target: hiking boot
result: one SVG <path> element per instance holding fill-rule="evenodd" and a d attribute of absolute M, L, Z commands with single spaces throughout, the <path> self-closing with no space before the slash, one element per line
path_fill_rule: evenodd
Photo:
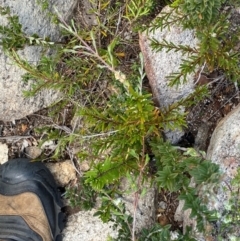
<path fill-rule="evenodd" d="M 61 198 L 53 177 L 49 170 L 40 162 L 31 162 L 27 159 L 20 158 L 11 160 L 0 166 L 0 240 L 9 241 L 57 241 L 61 240 L 61 231 L 63 227 L 64 214 L 61 212 L 62 204 Z"/>

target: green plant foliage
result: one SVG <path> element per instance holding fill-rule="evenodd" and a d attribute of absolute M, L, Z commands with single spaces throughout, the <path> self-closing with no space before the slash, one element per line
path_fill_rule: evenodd
<path fill-rule="evenodd" d="M 227 33 L 229 32 L 231 27 L 227 20 L 225 16 L 218 18 L 218 22 L 208 28 L 197 32 L 197 35 L 200 41 L 198 52 L 200 57 L 202 57 L 202 61 L 205 60 L 210 73 L 216 68 L 223 69 L 227 75 L 228 75 L 234 80 L 239 78 L 235 75 L 238 75 L 239 71 L 239 54 L 233 50 L 236 45 L 237 41 L 235 34 L 230 38 Z"/>
<path fill-rule="evenodd" d="M 157 240 L 167 241 L 171 240 L 170 237 L 171 237 L 170 230 L 170 225 L 164 226 L 166 227 L 161 227 L 161 226 L 157 224 L 152 227 L 153 228 L 147 229 L 143 229 L 140 235 L 139 241 L 159 241 Z"/>
<path fill-rule="evenodd" d="M 66 151 L 66 150 L 72 142 L 76 140 L 76 138 L 72 135 L 71 134 L 61 137 L 63 138 L 58 138 L 60 137 L 63 130 L 60 128 L 55 128 L 52 126 L 43 126 L 45 127 L 40 127 L 35 129 L 35 132 L 41 134 L 41 133 L 45 133 L 44 137 L 42 139 L 39 143 L 40 146 L 42 146 L 44 142 L 49 141 L 51 141 L 56 144 L 54 151 L 54 152 L 51 156 L 52 159 L 58 160 L 58 159 L 63 157 Z"/>
<path fill-rule="evenodd" d="M 179 241 L 198 241 L 190 236 L 188 231 L 184 235 L 176 231 L 175 232 L 171 232 L 170 230 L 171 226 L 169 225 L 167 225 L 163 227 L 161 225 L 157 224 L 154 225 L 154 226 L 149 229 L 143 229 L 140 234 L 138 240 L 141 241 L 157 241 L 161 240 L 166 241 L 172 240 Z"/>
<path fill-rule="evenodd" d="M 42 141 L 49 140 L 58 141 L 53 155 L 56 159 L 62 156 L 72 143 L 78 143 L 82 148 L 76 156 L 81 160 L 91 161 L 91 168 L 80 180 L 80 187 L 67 190 L 66 196 L 72 205 L 88 209 L 93 207 L 97 193 L 101 198 L 101 205 L 96 213 L 104 222 L 112 221 L 118 230 L 118 241 L 167 240 L 195 241 L 190 230 L 185 234 L 179 233 L 173 238 L 170 225 L 163 227 L 156 225 L 149 229 L 144 229 L 137 235 L 135 230 L 136 220 L 127 213 L 118 185 L 121 178 L 127 177 L 131 182 L 134 195 L 140 198 L 145 195 L 143 185 L 149 179 L 161 189 L 180 193 L 179 199 L 185 200 L 185 209 L 191 208 L 191 216 L 197 220 L 197 229 L 203 233 L 207 225 L 217 220 L 216 212 L 207 210 L 207 200 L 205 193 L 210 195 L 219 178 L 219 167 L 189 149 L 185 155 L 169 143 L 163 140 L 162 131 L 166 129 L 174 130 L 186 127 L 186 114 L 183 110 L 207 96 L 208 90 L 206 86 L 198 86 L 192 94 L 164 108 L 160 109 L 154 105 L 151 94 L 144 90 L 145 71 L 143 55 L 139 55 L 135 38 L 127 38 L 136 26 L 153 11 L 156 2 L 151 0 L 115 1 L 101 0 L 92 11 L 96 16 L 96 25 L 86 27 L 80 26 L 72 20 L 67 24 L 57 12 L 59 26 L 61 27 L 64 41 L 56 43 L 50 42 L 48 38 L 41 38 L 36 35 L 28 36 L 22 32 L 22 28 L 17 16 L 11 16 L 9 9 L 0 8 L 2 14 L 7 14 L 9 25 L 0 27 L 1 40 L 0 44 L 15 63 L 27 72 L 23 77 L 23 81 L 31 84 L 31 90 L 24 94 L 30 97 L 45 88 L 54 89 L 63 93 L 64 103 L 69 102 L 74 106 L 75 113 L 81 120 L 81 130 L 68 130 L 54 126 L 43 127 L 40 132 L 45 134 Z M 226 0 L 179 0 L 170 2 L 169 10 L 161 14 L 150 26 L 150 32 L 178 23 L 184 28 L 194 29 L 199 40 L 197 47 L 177 45 L 172 42 L 152 40 L 152 48 L 156 51 L 174 51 L 183 53 L 183 61 L 178 70 L 170 75 L 171 85 L 178 85 L 203 65 L 208 73 L 218 68 L 234 80 L 239 78 L 239 53 L 234 50 L 239 37 L 239 30 L 237 29 L 234 36 L 229 37 L 231 27 L 227 20 L 227 16 L 219 12 Z M 19 56 L 18 51 L 28 45 L 41 46 L 43 56 L 35 66 Z M 219 239 L 234 227 L 233 222 L 239 222 L 239 212 L 234 216 L 232 209 L 224 213 L 226 222 L 222 221 L 221 229 L 218 233 Z M 149 153 L 153 154 L 156 161 L 156 173 L 149 174 Z M 239 201 L 235 195 L 228 206 L 239 208 Z M 45 12 L 49 6 L 48 1 L 37 0 L 39 4 Z M 137 55 L 129 60 L 128 53 L 129 49 Z M 107 83 L 103 91 L 98 89 L 103 83 Z M 46 16 L 54 17 L 55 13 L 50 13 Z M 194 182 L 194 188 L 189 186 Z M 108 89 L 110 93 L 105 96 Z"/>
<path fill-rule="evenodd" d="M 154 107 L 153 103 L 148 94 L 146 95 L 136 92 L 131 89 L 127 94 L 120 97 L 113 97 L 108 103 L 108 107 L 98 108 L 85 108 L 80 112 L 88 126 L 94 133 L 105 133 L 104 137 L 100 139 L 92 140 L 92 144 L 91 149 L 96 150 L 96 155 L 100 155 L 110 149 L 111 151 L 105 160 L 95 165 L 93 169 L 86 174 L 87 180 L 94 188 L 99 190 L 110 183 L 119 179 L 120 177 L 125 176 L 128 171 L 135 173 L 139 169 L 138 166 L 145 166 L 144 150 L 147 138 L 155 136 L 161 136 L 161 129 L 166 128 L 172 129 L 181 128 L 185 123 L 184 116 L 181 111 L 181 106 L 185 104 L 190 105 L 196 101 L 191 96 L 176 103 L 162 111 Z M 162 181 L 163 185 L 168 185 L 170 190 L 170 185 L 175 188 L 179 187 L 187 180 L 182 177 L 181 172 L 186 168 L 183 164 L 173 175 L 178 175 L 174 178 L 170 178 L 170 182 L 165 182 L 166 173 L 174 171 L 166 165 L 165 169 L 159 173 L 159 177 Z M 165 162 L 169 163 L 169 156 L 165 155 Z M 162 144 L 157 147 L 165 149 L 166 146 Z M 170 144 L 168 144 L 171 153 L 173 153 Z"/>
<path fill-rule="evenodd" d="M 49 4 L 48 0 L 37 0 L 37 4 L 41 6 L 42 10 L 45 11 L 49 8 Z"/>
<path fill-rule="evenodd" d="M 18 16 L 11 16 L 10 13 L 10 8 L 4 8 L 0 6 L 0 14 L 4 16 L 7 16 L 8 24 L 7 26 L 0 25 L 0 29 L 1 39 L 0 45 L 6 50 L 17 49 L 21 49 L 26 43 L 26 37 L 22 32 L 22 26 L 19 22 L 19 20 Z"/>
<path fill-rule="evenodd" d="M 219 166 L 209 161 L 204 160 L 204 161 L 200 163 L 202 164 L 193 169 L 189 172 L 192 177 L 194 177 L 194 180 L 196 184 L 208 183 L 215 182 L 216 182 L 218 178 L 216 175 L 219 171 Z"/>
<path fill-rule="evenodd" d="M 222 5 L 226 0 L 198 0 L 200 1 L 192 0 L 178 0 L 180 1 L 176 1 L 171 5 L 174 7 L 179 7 L 179 9 L 185 17 L 184 21 L 183 22 L 183 26 L 187 27 L 196 28 L 194 27 L 200 28 L 205 27 L 205 26 L 217 21 L 220 13 L 220 9 Z"/>
<path fill-rule="evenodd" d="M 94 207 L 97 194 L 89 185 L 85 184 L 84 180 L 82 177 L 79 181 L 79 188 L 76 187 L 72 188 L 68 188 L 66 191 L 65 198 L 69 200 L 71 207 L 79 207 L 83 210 L 89 210 L 93 208 Z"/>
<path fill-rule="evenodd" d="M 194 28 L 195 33 L 200 42 L 194 48 L 184 45 L 177 45 L 171 42 L 164 40 L 160 43 L 157 39 L 152 39 L 152 48 L 156 51 L 162 51 L 163 49 L 167 51 L 181 51 L 183 58 L 178 72 L 175 72 L 167 77 L 171 80 L 170 85 L 179 85 L 181 81 L 185 82 L 188 75 L 198 71 L 199 67 L 204 66 L 206 72 L 210 73 L 215 69 L 223 70 L 226 75 L 233 81 L 239 80 L 239 53 L 234 50 L 238 42 L 239 28 L 232 31 L 231 26 L 228 19 L 229 15 L 220 12 L 220 9 L 226 1 L 222 0 L 213 1 L 209 0 L 207 1 L 203 0 L 199 1 L 189 0 L 179 0 L 171 4 L 170 9 L 164 12 L 155 20 L 150 28 L 150 32 L 160 28 L 165 28 L 174 24 L 178 23 L 184 28 Z"/>
<path fill-rule="evenodd" d="M 89 171 L 85 174 L 86 182 L 90 184 L 93 189 L 99 190 L 103 189 L 105 185 L 111 184 L 117 181 L 122 177 L 125 176 L 127 171 L 132 169 L 136 166 L 134 160 L 129 159 L 120 161 L 121 160 L 115 161 L 110 158 L 106 158 L 103 162 L 96 164 L 93 169 Z"/>
<path fill-rule="evenodd" d="M 195 217 L 197 220 L 197 227 L 200 232 L 204 231 L 208 223 L 214 221 L 217 219 L 215 211 L 209 211 L 205 204 L 202 200 L 205 197 L 202 195 L 200 196 L 198 192 L 203 186 L 212 183 L 216 183 L 220 180 L 219 171 L 219 167 L 215 164 L 209 161 L 203 160 L 201 156 L 195 156 L 186 157 L 182 156 L 176 148 L 169 143 L 162 141 L 164 140 L 158 139 L 160 140 L 154 140 L 151 146 L 156 159 L 156 163 L 158 171 L 155 180 L 159 187 L 172 192 L 180 191 L 179 199 L 185 200 L 184 209 L 191 209 L 191 218 Z M 190 188 L 190 183 L 192 177 L 197 187 L 193 188 Z"/>
<path fill-rule="evenodd" d="M 238 167 L 238 170 L 237 174 L 231 181 L 231 190 L 226 190 L 226 192 L 230 192 L 230 198 L 227 200 L 223 200 L 224 208 L 223 212 L 219 213 L 218 214 L 219 218 L 218 221 L 218 225 L 214 233 L 218 240 L 238 240 L 239 238 L 238 231 L 238 224 L 240 220 L 240 198 L 239 194 L 240 182 L 240 170 Z"/>
<path fill-rule="evenodd" d="M 157 181 L 160 187 L 166 188 L 172 192 L 180 190 L 185 187 L 186 189 L 189 185 L 191 176 L 193 176 L 196 181 L 208 179 L 209 182 L 209 176 L 213 175 L 218 173 L 218 169 L 214 165 L 207 161 L 202 162 L 202 157 L 183 157 L 176 148 L 169 143 L 160 139 L 158 140 L 154 140 L 151 144 L 152 150 L 154 154 L 156 159 L 156 163 L 159 171 L 157 173 Z M 197 172 L 201 169 L 206 170 L 205 166 L 211 167 L 213 171 L 209 170 L 205 173 Z M 198 184 L 202 184 L 199 181 Z"/>
<path fill-rule="evenodd" d="M 99 216 L 103 222 L 107 222 L 110 221 L 114 222 L 113 228 L 118 230 L 118 237 L 115 239 L 111 239 L 118 241 L 118 240 L 125 241 L 131 241 L 131 232 L 133 219 L 130 215 L 126 214 L 126 209 L 125 204 L 121 201 L 121 196 L 115 194 L 117 193 L 112 190 L 114 190 L 113 186 L 108 188 L 104 188 L 101 193 L 102 201 L 101 206 L 98 210 L 94 215 L 95 216 Z"/>
<path fill-rule="evenodd" d="M 0 28 L 1 40 L 0 44 L 7 53 L 11 55 L 12 51 L 14 51 L 15 55 L 17 50 L 24 48 L 24 46 L 30 45 L 53 46 L 53 42 L 49 41 L 48 37 L 44 38 L 40 38 L 36 33 L 31 36 L 26 35 L 22 30 L 22 26 L 19 22 L 19 17 L 15 15 L 13 16 L 11 15 L 9 7 L 5 8 L 4 8 L 0 6 L 0 13 L 2 16 L 6 16 L 7 21 L 7 25 L 0 25 Z"/>
<path fill-rule="evenodd" d="M 128 2 L 130 3 L 126 5 L 126 15 L 125 17 L 132 23 L 134 21 L 135 21 L 141 17 L 145 16 L 149 14 L 153 6 L 154 2 L 153 0 L 133 0 Z"/>
<path fill-rule="evenodd" d="M 205 204 L 201 200 L 196 192 L 196 189 L 192 188 L 188 188 L 186 192 L 179 195 L 179 199 L 184 200 L 184 210 L 191 209 L 191 213 L 190 217 L 192 218 L 196 218 L 197 222 L 197 227 L 200 232 L 203 232 L 208 224 L 208 222 L 212 222 L 217 220 L 217 216 L 216 211 L 209 211 Z"/>

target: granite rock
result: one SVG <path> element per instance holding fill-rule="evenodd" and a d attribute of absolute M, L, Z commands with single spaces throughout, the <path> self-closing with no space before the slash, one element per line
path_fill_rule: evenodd
<path fill-rule="evenodd" d="M 153 97 L 155 104 L 162 108 L 167 107 L 171 104 L 187 96 L 194 91 L 194 74 L 188 75 L 186 83 L 181 83 L 177 88 L 176 86 L 172 87 L 169 86 L 169 79 L 167 78 L 171 73 L 178 72 L 183 59 L 185 59 L 188 57 L 183 55 L 181 51 L 176 52 L 172 50 L 167 52 L 166 49 L 158 52 L 154 51 L 151 46 L 151 39 L 155 39 L 161 42 L 165 40 L 173 43 L 177 45 L 186 45 L 190 47 L 197 47 L 198 41 L 194 34 L 194 31 L 186 29 L 186 31 L 176 24 L 172 24 L 170 27 L 166 27 L 162 29 L 158 29 L 153 32 L 147 31 L 139 34 L 139 42 L 140 46 L 144 59 L 145 70 L 153 93 Z M 173 143 L 177 142 L 184 133 L 180 131 L 171 131 L 165 130 L 166 137 Z M 161 15 L 162 12 L 169 11 L 169 7 L 167 5 L 159 15 Z"/>
<path fill-rule="evenodd" d="M 35 96 L 30 98 L 26 98 L 22 95 L 23 90 L 29 90 L 30 86 L 21 82 L 21 77 L 25 72 L 14 64 L 12 60 L 6 55 L 0 46 L 0 120 L 5 121 L 12 121 L 23 117 L 50 105 L 60 98 L 60 93 L 48 90 L 44 90 L 40 92 Z M 10 0 L 0 0 L 0 5 L 3 7 L 9 7 L 12 14 L 19 16 L 19 21 L 22 25 L 23 32 L 30 36 L 35 33 L 40 37 L 49 37 L 53 41 L 59 40 L 60 36 L 59 28 L 53 23 L 49 12 L 54 13 L 54 6 L 63 18 L 67 20 L 71 15 L 76 5 L 77 0 L 49 0 L 49 6 L 47 11 L 43 11 L 41 4 L 36 0 L 31 1 L 25 0 L 20 1 Z M 21 56 L 31 63 L 33 64 L 37 64 L 40 58 L 42 49 L 36 46 L 27 46 L 19 52 Z M 0 16 L 0 22 L 3 26 L 8 24 L 6 16 Z"/>

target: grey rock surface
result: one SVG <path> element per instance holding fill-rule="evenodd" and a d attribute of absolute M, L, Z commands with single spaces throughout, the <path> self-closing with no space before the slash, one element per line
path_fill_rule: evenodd
<path fill-rule="evenodd" d="M 34 97 L 28 98 L 24 98 L 22 92 L 24 90 L 28 90 L 29 86 L 25 84 L 21 81 L 21 77 L 24 73 L 24 71 L 15 65 L 9 57 L 5 55 L 1 47 L 0 48 L 0 120 L 5 121 L 11 121 L 15 119 L 19 119 L 38 110 L 48 106 L 58 99 L 60 97 L 59 93 L 46 90 L 40 92 Z M 31 35 L 35 33 L 39 35 L 39 37 L 49 37 L 53 41 L 58 40 L 60 36 L 60 32 L 57 26 L 51 22 L 51 17 L 48 13 L 43 11 L 41 7 L 41 3 L 37 3 L 37 0 L 30 1 L 26 0 L 19 1 L 9 0 L 0 0 L 0 6 L 5 7 L 9 7 L 12 14 L 19 16 L 19 20 L 22 25 L 22 29 L 26 34 Z M 65 20 L 69 18 L 76 4 L 77 0 L 49 0 L 49 10 L 53 12 L 54 5 L 61 15 Z M 23 49 L 20 54 L 29 61 L 35 65 L 39 60 L 41 52 L 41 48 L 32 46 Z M 0 22 L 2 25 L 7 24 L 7 20 L 5 16 L 0 16 Z"/>
<path fill-rule="evenodd" d="M 94 14 L 94 9 L 95 9 L 98 7 L 96 6 L 97 2 L 86 0 L 82 0 L 84 1 L 79 2 L 78 9 L 77 9 L 79 14 L 78 15 L 79 19 L 80 17 L 80 21 L 78 22 L 81 22 L 85 28 L 88 28 L 92 26 L 97 25 L 97 18 L 95 12 Z"/>
<path fill-rule="evenodd" d="M 184 30 L 179 26 L 174 24 L 169 27 L 158 29 L 153 32 L 146 32 L 140 33 L 139 38 L 139 42 L 142 53 L 143 53 L 145 69 L 151 88 L 153 92 L 154 102 L 161 108 L 166 107 L 175 102 L 187 96 L 193 92 L 194 86 L 194 74 L 187 76 L 187 82 L 181 84 L 177 87 L 169 87 L 169 79 L 166 78 L 171 74 L 178 71 L 183 59 L 187 58 L 187 56 L 184 56 L 181 51 L 177 52 L 173 51 L 172 50 L 168 52 L 164 49 L 158 52 L 153 51 L 150 45 L 151 43 L 150 39 L 155 39 L 161 42 L 164 40 L 171 42 L 177 45 L 187 45 L 191 47 L 196 47 L 198 40 L 194 35 L 194 31 L 188 30 Z M 174 132 L 166 130 L 165 133 L 168 139 L 174 144 L 183 134 L 183 132 L 179 131 Z M 161 12 L 169 11 L 169 7 L 167 5 Z"/>
<path fill-rule="evenodd" d="M 26 154 L 28 158 L 33 159 L 37 158 L 42 154 L 42 150 L 37 146 L 27 146 L 25 149 Z"/>
<path fill-rule="evenodd" d="M 172 50 L 168 52 L 164 49 L 158 52 L 153 51 L 150 45 L 151 43 L 150 39 L 155 39 L 161 42 L 164 40 L 171 42 L 177 45 L 187 45 L 191 47 L 196 47 L 198 40 L 194 35 L 194 31 L 188 30 L 183 30 L 180 26 L 173 24 L 172 26 L 161 29 L 158 29 L 153 32 L 144 32 L 139 35 L 140 39 L 140 44 L 141 50 L 143 54 L 145 63 L 145 70 L 149 80 L 152 89 L 155 96 L 156 100 L 160 107 L 165 107 L 186 96 L 192 92 L 194 88 L 194 76 L 190 74 L 187 78 L 187 82 L 183 84 L 180 84 L 178 88 L 169 86 L 169 80 L 166 78 L 171 74 L 178 71 L 183 59 L 187 57 L 183 55 L 181 51 L 177 52 L 173 51 Z M 164 12 L 170 9 L 166 7 L 161 11 Z"/>
<path fill-rule="evenodd" d="M 219 123 L 213 133 L 211 139 L 208 149 L 206 158 L 219 165 L 222 172 L 223 173 L 222 182 L 220 185 L 219 191 L 216 197 L 216 201 L 214 203 L 214 207 L 220 210 L 224 210 L 224 201 L 228 200 L 232 192 L 229 189 L 223 190 L 224 187 L 227 187 L 226 184 L 231 187 L 230 181 L 236 176 L 238 167 L 240 166 L 240 127 L 239 129 L 240 123 L 240 105 L 239 105 L 225 117 Z"/>
<path fill-rule="evenodd" d="M 126 194 L 123 195 L 122 200 L 125 204 L 126 208 L 126 212 L 131 216 L 134 217 L 134 213 L 135 213 L 136 219 L 136 233 L 138 233 L 144 228 L 148 228 L 152 226 L 155 222 L 156 220 L 156 209 L 155 204 L 156 190 L 154 187 L 150 186 L 150 183 L 145 183 L 143 187 L 141 188 L 146 190 L 146 193 L 137 199 L 136 200 L 135 191 L 130 192 L 131 188 L 131 185 L 127 179 L 123 179 L 121 182 L 120 189 L 122 191 L 126 190 L 125 191 Z M 135 204 L 135 203 L 138 199 L 138 203 L 137 208 Z"/>
<path fill-rule="evenodd" d="M 236 175 L 240 164 L 240 105 L 239 105 L 219 122 L 212 135 L 209 147 L 208 148 L 206 159 L 210 160 L 214 163 L 218 164 L 222 173 L 222 178 L 215 191 L 215 196 L 212 192 L 210 196 L 207 194 L 207 190 L 202 190 L 202 193 L 206 193 L 208 201 L 208 208 L 211 210 L 216 209 L 221 215 L 226 211 L 226 207 L 229 200 L 234 189 L 232 186 L 231 181 Z M 183 227 L 190 226 L 195 227 L 196 223 L 194 219 L 189 218 L 190 210 L 182 211 L 184 203 L 181 200 L 178 209 L 175 215 L 175 219 L 179 221 L 183 221 Z M 204 235 L 198 233 L 196 237 L 198 241 L 203 241 L 208 240 L 202 236 Z M 240 235 L 240 228 L 232 230 L 231 234 L 235 234 L 238 238 Z"/>
<path fill-rule="evenodd" d="M 88 211 L 82 211 L 75 214 L 69 217 L 68 220 L 67 225 L 63 232 L 63 241 L 106 241 L 108 237 L 112 237 L 116 238 L 117 236 L 117 232 L 113 230 L 111 226 L 113 224 L 109 223 L 104 223 L 97 217 L 93 217 L 94 213 L 98 210 L 94 210 Z"/>
<path fill-rule="evenodd" d="M 49 11 L 54 14 L 56 9 L 59 13 L 64 19 L 68 19 L 72 14 L 75 7 L 77 3 L 77 0 L 48 0 L 48 10 L 44 11 L 42 8 L 42 1 L 32 0 L 34 1 L 23 0 L 19 1 L 11 0 L 0 0 L 0 5 L 3 7 L 9 7 L 12 14 L 19 16 L 19 21 L 22 25 L 22 28 L 25 33 L 29 35 L 36 33 L 41 37 L 45 37 L 49 36 L 51 40 L 55 41 L 59 39 L 60 34 L 59 29 L 52 21 L 52 16 L 49 15 Z"/>

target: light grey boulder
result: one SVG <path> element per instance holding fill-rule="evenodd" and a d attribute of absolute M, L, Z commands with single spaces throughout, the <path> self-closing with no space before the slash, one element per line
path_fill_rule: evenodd
<path fill-rule="evenodd" d="M 231 195 L 231 180 L 236 176 L 238 167 L 240 166 L 240 113 L 240 105 L 239 105 L 225 117 L 220 121 L 213 133 L 211 139 L 208 149 L 207 154 L 207 159 L 219 165 L 220 169 L 223 174 L 222 178 L 222 182 L 220 183 L 218 192 L 214 203 L 214 207 L 218 209 L 221 213 L 224 209 L 225 202 L 229 199 Z"/>
<path fill-rule="evenodd" d="M 30 98 L 26 98 L 22 95 L 23 90 L 29 90 L 30 86 L 25 84 L 21 81 L 21 77 L 25 72 L 14 64 L 10 58 L 4 54 L 3 50 L 0 46 L 0 120 L 5 121 L 11 121 L 15 119 L 19 119 L 36 111 L 50 105 L 60 98 L 60 94 L 49 90 L 43 90 L 35 96 Z M 17 1 L 11 0 L 0 0 L 0 6 L 5 7 L 9 7 L 12 14 L 19 16 L 19 21 L 22 25 L 22 28 L 25 33 L 29 35 L 36 33 L 42 38 L 46 37 L 50 37 L 51 41 L 57 41 L 60 37 L 60 32 L 58 27 L 52 22 L 52 18 L 49 14 L 48 10 L 44 11 L 42 9 L 41 3 L 37 3 L 37 0 L 30 1 L 26 0 Z M 54 13 L 53 11 L 54 5 L 61 16 L 66 20 L 70 17 L 77 2 L 77 0 L 49 0 L 49 8 L 50 12 Z M 29 46 L 20 51 L 21 56 L 33 64 L 37 64 L 41 55 L 41 48 L 33 46 Z M 7 21 L 6 16 L 0 16 L 0 21 L 1 25 L 7 25 Z"/>
<path fill-rule="evenodd" d="M 107 241 L 108 237 L 112 237 L 116 238 L 117 236 L 117 231 L 114 231 L 112 227 L 113 223 L 104 223 L 97 217 L 92 215 L 98 210 L 92 209 L 94 210 L 88 211 L 82 211 L 70 216 L 66 225 L 66 227 L 63 231 L 63 241 L 74 241 L 72 240 L 79 241 Z"/>
<path fill-rule="evenodd" d="M 231 185 L 231 180 L 236 176 L 240 163 L 240 105 L 239 105 L 219 122 L 212 135 L 210 143 L 208 149 L 206 159 L 211 161 L 219 165 L 221 173 L 221 181 L 213 186 L 206 186 L 206 189 L 202 189 L 201 192 L 205 197 L 208 201 L 207 206 L 209 210 L 217 210 L 220 216 L 220 220 L 218 223 L 217 227 L 221 228 L 223 221 L 224 223 L 225 216 L 223 215 L 226 211 L 229 205 L 229 201 L 235 188 Z M 176 221 L 182 221 L 184 229 L 188 226 L 195 228 L 196 226 L 196 221 L 188 216 L 191 214 L 190 210 L 183 211 L 184 202 L 181 200 L 175 215 Z M 236 224 L 236 228 L 226 235 L 234 235 L 238 237 L 240 236 L 240 230 Z M 199 241 L 204 241 L 208 239 L 202 234 L 196 232 L 196 239 Z M 208 194 L 209 189 L 213 191 Z M 229 236 L 226 240 L 230 240 Z"/>
<path fill-rule="evenodd" d="M 152 49 L 150 39 L 155 39 L 161 42 L 164 40 L 174 43 L 176 45 L 187 45 L 191 47 L 196 47 L 198 41 L 194 34 L 194 31 L 186 29 L 186 30 L 176 24 L 172 24 L 171 26 L 161 29 L 157 29 L 153 32 L 144 32 L 139 34 L 140 40 L 140 45 L 144 58 L 145 66 L 145 70 L 151 86 L 155 98 L 160 107 L 166 107 L 180 99 L 185 97 L 193 91 L 194 87 L 193 75 L 189 75 L 187 78 L 187 82 L 183 84 L 180 84 L 178 88 L 169 86 L 170 81 L 166 78 L 171 74 L 178 71 L 183 59 L 185 59 L 188 57 L 183 55 L 181 51 L 176 52 L 172 50 L 168 52 L 164 49 L 162 51 L 156 52 Z M 161 12 L 169 11 L 169 7 L 167 6 Z M 161 13 L 158 15 L 161 16 Z"/>
<path fill-rule="evenodd" d="M 177 45 L 187 45 L 191 47 L 196 47 L 198 41 L 194 34 L 194 31 L 190 30 L 184 30 L 176 24 L 172 24 L 169 28 L 157 29 L 153 32 L 145 31 L 139 35 L 140 40 L 139 41 L 141 50 L 143 54 L 144 60 L 145 69 L 153 94 L 154 102 L 161 108 L 166 107 L 175 102 L 187 96 L 194 91 L 194 75 L 187 75 L 187 82 L 176 87 L 170 87 L 169 84 L 170 80 L 166 78 L 171 74 L 178 71 L 183 59 L 185 59 L 188 57 L 183 55 L 181 51 L 177 52 L 173 51 L 172 50 L 168 52 L 164 49 L 158 52 L 153 51 L 150 39 L 155 39 L 161 42 L 164 40 L 171 42 Z M 167 136 L 170 141 L 174 142 L 180 138 L 183 133 L 179 131 L 180 132 L 170 132 L 166 131 Z M 161 12 L 169 11 L 169 7 L 167 6 Z"/>
<path fill-rule="evenodd" d="M 55 14 L 55 8 L 64 19 L 68 19 L 72 14 L 75 7 L 77 3 L 77 0 L 48 0 L 48 7 L 47 11 L 43 10 L 42 1 L 32 0 L 34 1 L 23 0 L 19 1 L 11 0 L 0 0 L 0 5 L 3 7 L 9 7 L 12 14 L 19 16 L 19 21 L 22 25 L 22 28 L 25 33 L 29 35 L 36 33 L 41 37 L 45 37 L 49 36 L 51 40 L 56 41 L 60 36 L 59 27 L 53 23 L 51 14 L 48 12 Z"/>

